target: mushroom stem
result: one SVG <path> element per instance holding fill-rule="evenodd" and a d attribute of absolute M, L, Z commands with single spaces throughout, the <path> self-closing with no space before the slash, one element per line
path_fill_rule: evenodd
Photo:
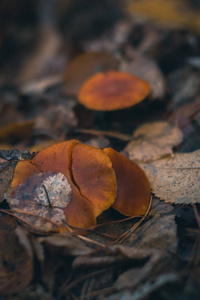
<path fill-rule="evenodd" d="M 94 114 L 94 121 L 96 125 L 97 123 L 98 128 L 100 128 L 102 130 L 108 130 L 108 128 L 107 115 L 105 111 L 95 111 Z"/>

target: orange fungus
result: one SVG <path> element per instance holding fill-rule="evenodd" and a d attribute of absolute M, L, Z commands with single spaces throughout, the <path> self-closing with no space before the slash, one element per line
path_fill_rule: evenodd
<path fill-rule="evenodd" d="M 70 141 L 62 142 L 48 147 L 42 150 L 30 161 L 19 161 L 16 167 L 11 185 L 12 190 L 9 202 L 12 209 L 25 210 L 26 216 L 29 213 L 39 216 L 38 222 L 34 221 L 28 217 L 28 222 L 37 226 L 41 226 L 45 231 L 51 229 L 50 223 L 56 223 L 59 227 L 64 222 L 72 226 L 83 228 L 95 225 L 97 216 L 112 205 L 115 199 L 117 189 L 115 172 L 112 167 L 110 160 L 104 152 L 98 149 L 79 143 L 75 139 Z M 41 222 L 42 216 L 51 221 L 45 226 Z M 65 186 L 69 185 L 69 189 Z"/>
<path fill-rule="evenodd" d="M 80 143 L 75 140 L 68 140 L 48 147 L 42 150 L 30 161 L 19 161 L 15 169 L 11 187 L 12 191 L 8 200 L 11 209 L 16 211 L 16 214 L 27 223 L 40 229 L 46 231 L 54 230 L 57 226 L 63 233 L 63 224 L 69 225 L 73 227 L 84 228 L 96 225 L 96 217 L 111 206 L 123 214 L 128 216 L 141 215 L 145 213 L 148 207 L 150 199 L 150 188 L 149 183 L 142 169 L 123 155 L 110 148 L 106 148 L 102 150 Z"/>
<path fill-rule="evenodd" d="M 105 148 L 103 151 L 107 154 L 111 161 L 116 174 L 118 190 L 116 199 L 112 207 L 121 213 L 127 216 L 131 216 L 142 215 L 146 212 L 149 205 L 150 197 L 150 186 L 147 178 L 143 170 L 136 164 L 123 155 L 119 153 L 111 148 Z"/>
<path fill-rule="evenodd" d="M 130 74 L 123 72 L 114 71 L 110 71 L 104 73 L 102 72 L 95 75 L 90 78 L 84 83 L 79 92 L 78 97 L 79 102 L 83 105 L 90 109 L 94 110 L 109 111 L 122 109 L 130 107 L 142 101 L 148 95 L 150 91 L 150 87 L 148 83 L 143 80 L 136 77 Z"/>

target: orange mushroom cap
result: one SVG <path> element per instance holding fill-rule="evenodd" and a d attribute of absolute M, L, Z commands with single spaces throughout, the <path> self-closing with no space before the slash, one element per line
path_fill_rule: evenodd
<path fill-rule="evenodd" d="M 123 155 L 119 153 L 111 148 L 105 148 L 103 151 L 107 154 L 111 161 L 116 175 L 118 191 L 117 192 L 117 196 L 114 203 L 112 207 L 121 213 L 127 216 L 133 216 L 142 215 L 146 212 L 149 205 L 151 192 L 150 189 L 150 185 L 146 176 L 143 170 L 136 164 Z"/>
<path fill-rule="evenodd" d="M 109 111 L 122 109 L 130 107 L 142 101 L 148 95 L 150 91 L 150 87 L 148 83 L 130 74 L 122 72 L 114 71 L 109 71 L 111 72 L 99 73 L 93 76 L 86 81 L 81 88 L 79 92 L 78 97 L 79 102 L 88 108 L 94 110 Z"/>
<path fill-rule="evenodd" d="M 11 185 L 12 190 L 11 195 L 13 199 L 10 206 L 19 209 L 26 209 L 23 199 L 30 201 L 27 206 L 27 213 L 29 208 L 34 207 L 38 208 L 40 203 L 34 201 L 38 198 L 37 189 L 45 186 L 43 181 L 58 174 L 63 174 L 67 180 L 71 188 L 71 198 L 69 202 L 66 201 L 66 206 L 60 206 L 58 200 L 52 211 L 46 204 L 46 208 L 50 211 L 47 216 L 53 217 L 54 210 L 57 215 L 59 207 L 64 212 L 65 222 L 72 226 L 83 228 L 87 228 L 96 224 L 96 217 L 104 210 L 110 207 L 113 203 L 115 199 L 117 190 L 116 177 L 109 158 L 104 152 L 96 148 L 79 143 L 75 140 L 63 142 L 48 147 L 42 150 L 30 161 L 19 161 L 16 167 Z M 61 180 L 64 180 L 63 176 L 61 175 Z M 51 194 L 48 199 L 51 201 Z M 29 212 L 33 212 L 32 208 Z M 37 211 L 33 213 L 37 214 Z M 40 218 L 42 213 L 40 212 Z M 61 216 L 63 215 L 59 212 Z"/>

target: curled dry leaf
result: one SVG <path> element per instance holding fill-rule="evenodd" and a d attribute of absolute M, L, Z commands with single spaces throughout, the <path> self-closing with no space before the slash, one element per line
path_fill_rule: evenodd
<path fill-rule="evenodd" d="M 10 206 L 20 218 L 31 225 L 45 231 L 56 230 L 60 232 L 69 230 L 66 224 L 74 227 L 85 228 L 96 225 L 96 217 L 111 206 L 121 213 L 129 216 L 136 215 L 141 215 L 145 213 L 148 207 L 150 199 L 150 186 L 146 177 L 142 169 L 121 154 L 110 148 L 102 150 L 80 143 L 75 140 L 70 140 L 56 144 L 46 148 L 35 155 L 32 160 L 26 161 L 19 161 L 16 167 L 11 185 L 12 190 L 10 194 L 7 198 Z"/>
<path fill-rule="evenodd" d="M 29 241 L 25 233 L 21 227 L 17 226 L 16 222 L 14 218 L 8 215 L 4 214 L 0 214 L 0 275 L 0 295 L 10 295 L 18 292 L 25 288 L 28 285 L 32 278 L 33 272 L 32 268 L 33 262 L 33 258 L 32 249 Z"/>
<path fill-rule="evenodd" d="M 64 75 L 64 86 L 63 88 L 65 93 L 68 94 L 73 95 L 77 95 L 81 87 L 86 80 L 97 72 L 102 71 L 114 70 L 118 68 L 118 63 L 116 59 L 109 54 L 105 52 L 87 52 L 82 54 L 81 54 L 76 57 L 72 60 L 70 62 L 68 66 Z"/>
<path fill-rule="evenodd" d="M 124 150 L 128 152 L 130 159 L 136 161 L 143 161 L 143 162 L 155 160 L 164 156 L 168 154 L 173 154 L 172 149 L 175 146 L 181 143 L 182 139 L 182 132 L 177 127 L 170 124 L 166 122 L 154 122 L 152 123 L 147 123 L 143 125 L 134 132 L 133 136 L 134 140 L 127 144 Z"/>
<path fill-rule="evenodd" d="M 11 123 L 8 125 L 0 129 L 0 142 L 15 142 L 19 140 L 24 139 L 22 140 L 30 139 L 35 121 L 33 120 L 26 120 L 24 121 L 18 121 Z"/>
<path fill-rule="evenodd" d="M 90 109 L 104 111 L 110 111 L 122 109 L 130 107 L 142 101 L 148 95 L 150 91 L 150 87 L 148 83 L 143 80 L 138 78 L 133 75 L 123 72 L 111 71 L 103 73 L 102 72 L 95 75 L 90 78 L 84 83 L 79 92 L 78 97 L 79 102 L 85 106 Z"/>
<path fill-rule="evenodd" d="M 200 199 L 199 195 L 200 183 L 199 179 L 200 177 L 200 150 L 190 153 L 179 153 L 175 154 L 173 158 L 172 157 L 159 160 L 149 164 L 139 164 L 144 169 L 151 184 L 152 190 L 155 195 L 166 202 L 180 204 L 186 204 L 199 203 Z"/>

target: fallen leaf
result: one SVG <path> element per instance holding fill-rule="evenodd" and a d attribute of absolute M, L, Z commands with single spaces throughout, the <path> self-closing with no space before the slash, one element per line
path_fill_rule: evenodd
<path fill-rule="evenodd" d="M 38 80 L 34 80 L 30 82 L 26 82 L 20 86 L 19 87 L 19 91 L 22 93 L 20 94 L 31 95 L 36 95 L 44 93 L 47 89 L 53 86 L 55 86 L 62 83 L 62 76 L 60 75 L 56 75 L 52 76 L 48 76 Z"/>
<path fill-rule="evenodd" d="M 98 136 L 100 137 L 92 138 L 90 139 L 85 142 L 86 145 L 91 145 L 89 146 L 95 147 L 101 149 L 105 148 L 106 146 L 107 148 L 110 142 L 108 139 L 102 136 Z"/>
<path fill-rule="evenodd" d="M 185 204 L 200 203 L 199 191 L 200 187 L 200 150 L 190 153 L 178 153 L 173 156 L 175 157 L 165 158 L 159 160 L 149 164 L 140 163 L 140 167 L 142 167 L 146 174 L 149 180 L 154 194 L 161 199 L 167 202 L 172 203 L 181 204 L 181 203 Z"/>
<path fill-rule="evenodd" d="M 139 55 L 135 55 L 134 60 L 130 62 L 124 62 L 122 61 L 120 69 L 121 71 L 133 74 L 144 80 L 150 84 L 151 90 L 150 97 L 154 99 L 161 98 L 164 96 L 165 92 L 165 82 L 164 77 L 156 62 L 146 57 Z"/>
<path fill-rule="evenodd" d="M 116 246 L 107 247 L 106 249 L 106 253 L 102 254 L 102 252 L 98 253 L 98 255 L 93 256 L 95 255 L 80 256 L 74 259 L 72 266 L 73 269 L 80 269 L 92 267 L 101 267 L 99 268 L 107 267 L 114 264 L 127 262 L 127 260 L 132 261 L 138 261 L 142 262 L 148 259 L 153 254 L 152 251 L 146 250 L 137 249 L 133 247 L 128 247 L 120 245 L 114 245 Z"/>
<path fill-rule="evenodd" d="M 53 298 L 51 294 L 47 291 L 46 286 L 39 284 L 34 284 L 29 286 L 25 289 L 21 291 L 18 295 L 15 296 L 15 300 L 21 300 L 25 299 L 34 300 L 36 299 L 41 300 L 53 300 Z"/>
<path fill-rule="evenodd" d="M 42 76 L 46 73 L 51 64 L 51 63 L 60 49 L 61 45 L 61 38 L 57 30 L 56 30 L 50 26 L 41 26 L 40 29 L 40 33 L 39 40 L 37 46 L 24 62 L 24 63 L 16 81 L 19 85 L 20 84 L 37 79 Z"/>
<path fill-rule="evenodd" d="M 183 105 L 178 108 L 169 116 L 168 120 L 175 125 L 176 123 L 180 127 L 187 125 L 189 123 L 191 123 L 191 119 L 200 111 L 200 98 L 197 98 L 195 101 L 189 102 L 184 105 Z"/>
<path fill-rule="evenodd" d="M 10 163 L 2 160 L 2 162 L 0 164 L 0 201 L 1 203 L 4 199 L 4 194 L 8 189 L 13 176 L 15 165 L 14 163 Z"/>
<path fill-rule="evenodd" d="M 149 19 L 152 19 L 157 22 L 171 28 L 184 28 L 191 29 L 199 31 L 200 26 L 199 14 L 199 10 L 189 10 L 187 6 L 183 4 L 187 1 L 171 0 L 166 1 L 164 0 L 144 0 L 140 1 L 127 1 L 127 10 L 129 14 L 136 15 L 145 16 Z"/>
<path fill-rule="evenodd" d="M 0 275 L 0 295 L 10 295 L 19 292 L 27 286 L 31 280 L 33 271 L 32 269 L 33 259 L 32 249 L 29 241 L 26 234 L 21 227 L 17 226 L 16 222 L 14 218 L 6 214 L 1 213 L 0 216 Z"/>
<path fill-rule="evenodd" d="M 147 123 L 143 125 L 136 130 L 133 135 L 133 140 L 126 146 L 124 150 L 128 152 L 130 159 L 136 161 L 141 161 L 145 162 L 155 160 L 164 156 L 168 154 L 173 154 L 172 149 L 175 146 L 181 143 L 182 139 L 182 134 L 180 130 L 175 126 L 173 126 L 166 122 L 155 122 L 151 123 Z"/>
<path fill-rule="evenodd" d="M 41 243 L 47 248 L 48 248 L 50 252 L 54 255 L 59 253 L 59 255 L 64 255 L 77 256 L 89 254 L 92 250 L 92 248 L 88 247 L 85 242 L 84 242 L 77 237 L 75 236 L 67 235 L 69 234 L 62 235 L 57 235 L 45 237 L 41 237 L 37 240 Z"/>
<path fill-rule="evenodd" d="M 191 101 L 179 107 L 170 115 L 168 119 L 170 123 L 171 123 L 178 126 L 182 131 L 185 137 L 187 136 L 194 131 L 194 130 L 192 122 L 193 122 L 195 118 L 197 122 L 197 120 L 199 111 L 200 111 L 200 98 L 198 98 L 194 101 Z"/>
<path fill-rule="evenodd" d="M 168 284 L 174 284 L 175 282 L 179 282 L 180 278 L 179 274 L 173 273 L 168 273 L 166 274 L 162 274 L 158 276 L 152 280 L 149 280 L 141 286 L 140 284 L 135 291 L 134 289 L 134 294 L 132 289 L 123 289 L 125 290 L 118 293 L 105 298 L 106 297 L 101 297 L 102 300 L 119 300 L 123 299 L 130 300 L 141 300 L 150 298 L 152 293 L 163 289 L 161 288 Z M 137 274 L 134 275 L 137 276 Z"/>
<path fill-rule="evenodd" d="M 176 227 L 175 218 L 173 214 L 167 215 L 163 215 L 156 213 L 153 217 L 135 231 L 133 235 L 128 239 L 128 244 L 134 247 L 141 249 L 152 249 L 161 251 L 163 253 L 163 257 L 170 256 L 171 258 L 171 253 L 175 251 L 177 246 L 177 231 Z"/>
<path fill-rule="evenodd" d="M 50 137 L 51 138 L 57 140 L 62 137 L 66 135 L 69 129 L 74 127 L 77 125 L 78 121 L 72 109 L 63 105 L 60 105 L 56 106 L 51 106 L 48 108 L 46 110 L 43 114 L 36 117 L 34 126 L 33 130 L 34 136 Z"/>
<path fill-rule="evenodd" d="M 0 142 L 4 142 L 15 143 L 18 141 L 25 140 L 29 140 L 31 137 L 34 124 L 35 121 L 33 120 L 26 120 L 24 121 L 19 121 L 13 122 L 4 127 L 0 128 Z"/>
<path fill-rule="evenodd" d="M 77 95 L 81 87 L 86 80 L 93 75 L 101 71 L 116 70 L 118 66 L 118 62 L 117 61 L 114 57 L 109 54 L 105 52 L 87 52 L 79 55 L 72 60 L 70 61 L 69 65 L 68 65 L 64 75 L 64 85 L 63 89 L 66 94 L 75 95 Z"/>
<path fill-rule="evenodd" d="M 153 252 L 152 254 L 149 250 L 149 254 L 151 253 L 150 259 L 143 266 L 132 268 L 125 272 L 121 274 L 117 280 L 114 285 L 115 287 L 118 291 L 127 288 L 134 288 L 140 284 L 140 283 L 148 278 L 162 259 L 163 259 L 161 253 L 158 252 L 160 251 L 151 251 Z"/>
<path fill-rule="evenodd" d="M 198 72 L 191 67 L 189 67 L 185 66 L 185 67 L 179 69 L 170 74 L 168 81 L 168 89 L 170 90 L 171 96 L 172 99 L 171 104 L 173 108 L 176 108 L 183 104 L 193 100 L 198 94 L 199 88 L 199 76 Z"/>

